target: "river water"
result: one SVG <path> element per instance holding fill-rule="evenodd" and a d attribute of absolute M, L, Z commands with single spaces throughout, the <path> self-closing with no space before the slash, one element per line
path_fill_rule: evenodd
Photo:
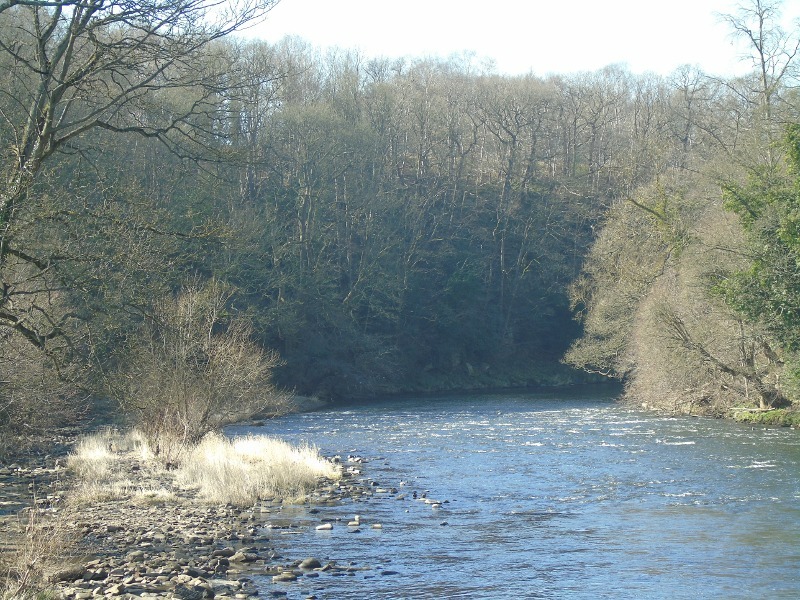
<path fill-rule="evenodd" d="M 234 428 L 230 434 L 259 433 L 317 445 L 325 455 L 364 456 L 363 476 L 408 495 L 399 501 L 390 491 L 365 501 L 321 508 L 318 514 L 305 507 L 286 508 L 287 515 L 306 524 L 301 535 L 277 536 L 283 556 L 298 558 L 312 556 L 358 567 L 352 576 L 303 578 L 295 583 L 276 585 L 268 577 L 258 581 L 266 594 L 280 590 L 292 598 L 570 598 L 800 598 L 800 430 L 755 428 L 709 419 L 659 416 L 620 406 L 611 398 L 578 391 L 568 393 L 409 399 L 340 407 L 332 410 L 283 417 L 258 428 Z M 361 532 L 354 534 L 343 523 L 324 533 L 313 528 L 323 518 L 352 518 L 353 513 L 361 516 Z M 443 502 L 441 509 L 411 498 L 413 491 Z M 382 523 L 382 530 L 369 529 L 370 523 Z"/>

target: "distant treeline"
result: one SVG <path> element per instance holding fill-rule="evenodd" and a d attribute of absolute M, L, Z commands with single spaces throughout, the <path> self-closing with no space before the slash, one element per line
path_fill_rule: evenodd
<path fill-rule="evenodd" d="M 760 1 L 730 18 L 734 31 L 762 31 L 753 42 L 754 76 L 724 81 L 685 66 L 668 77 L 633 74 L 618 66 L 570 76 L 508 77 L 485 71 L 467 56 L 448 60 L 372 59 L 347 50 L 319 51 L 294 38 L 274 44 L 230 38 L 227 26 L 201 26 L 190 10 L 168 30 L 161 28 L 171 2 L 138 5 L 136 18 L 95 2 L 0 7 L 0 121 L 6 189 L 1 195 L 0 412 L 33 422 L 58 398 L 72 408 L 80 397 L 115 396 L 113 379 L 131 374 L 131 349 L 177 339 L 156 331 L 183 315 L 182 290 L 204 298 L 203 285 L 224 290 L 208 305 L 207 338 L 233 330 L 279 357 L 274 376 L 280 386 L 332 398 L 398 391 L 556 383 L 576 378 L 558 365 L 565 352 L 572 365 L 627 380 L 630 397 L 680 410 L 716 410 L 739 403 L 787 404 L 793 396 L 797 265 L 795 168 L 785 138 L 798 107 L 791 52 Z M 199 337 L 195 347 L 194 368 L 208 368 L 210 352 Z"/>

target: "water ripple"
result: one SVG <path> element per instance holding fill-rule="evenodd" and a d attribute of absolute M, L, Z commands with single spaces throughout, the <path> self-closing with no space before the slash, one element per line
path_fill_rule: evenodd
<path fill-rule="evenodd" d="M 796 543 L 800 533 L 800 431 L 749 428 L 717 420 L 658 417 L 619 406 L 605 398 L 526 395 L 412 400 L 353 406 L 348 409 L 289 416 L 270 422 L 258 432 L 316 444 L 328 455 L 365 455 L 364 475 L 386 486 L 402 486 L 409 497 L 402 501 L 387 499 L 329 508 L 334 517 L 360 513 L 363 519 L 383 522 L 384 530 L 355 536 L 334 529 L 330 535 L 286 536 L 284 556 L 314 555 L 371 567 L 350 577 L 321 577 L 283 589 L 291 594 L 312 594 L 320 598 L 696 598 L 800 598 L 800 555 Z M 409 498 L 413 491 L 429 490 L 430 497 L 449 501 L 438 510 Z"/>

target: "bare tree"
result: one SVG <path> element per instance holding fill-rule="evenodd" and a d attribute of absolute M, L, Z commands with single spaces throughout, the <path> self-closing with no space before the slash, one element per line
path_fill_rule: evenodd
<path fill-rule="evenodd" d="M 83 153 L 89 133 L 101 130 L 161 139 L 177 153 L 192 147 L 210 129 L 208 116 L 220 104 L 215 100 L 225 82 L 227 64 L 220 54 L 213 54 L 214 43 L 230 33 L 262 18 L 277 0 L 132 0 L 0 0 L 0 61 L 6 72 L 4 85 L 0 90 L 0 130 L 4 147 L 0 162 L 3 180 L 0 201 L 0 325 L 15 330 L 35 345 L 43 348 L 48 340 L 63 334 L 63 323 L 44 320 L 49 325 L 41 329 L 16 309 L 14 277 L 9 276 L 11 258 L 41 272 L 53 271 L 53 263 L 18 241 L 16 225 L 48 160 L 58 153 Z M 79 210 L 72 218 L 81 218 Z"/>
<path fill-rule="evenodd" d="M 120 377 L 113 391 L 124 409 L 135 417 L 138 425 L 167 461 L 173 461 L 186 445 L 196 442 L 205 434 L 226 424 L 247 418 L 261 411 L 278 413 L 286 410 L 288 395 L 271 384 L 272 370 L 281 363 L 276 353 L 265 351 L 251 341 L 249 324 L 240 317 L 227 315 L 233 290 L 213 279 L 207 285 L 186 287 L 179 295 L 163 299 L 155 305 L 152 318 L 146 321 L 126 352 Z"/>
<path fill-rule="evenodd" d="M 782 0 L 749 0 L 740 6 L 736 14 L 722 14 L 722 19 L 729 24 L 734 36 L 744 40 L 750 51 L 746 58 L 752 61 L 757 83 L 746 87 L 743 92 L 735 86 L 730 86 L 735 91 L 743 95 L 748 94 L 756 96 L 764 125 L 763 129 L 767 137 L 767 158 L 770 166 L 774 165 L 775 158 L 773 148 L 777 131 L 785 125 L 776 116 L 775 112 L 780 100 L 780 91 L 786 87 L 786 83 L 797 76 L 797 56 L 800 49 L 800 36 L 786 32 L 778 25 L 781 14 Z"/>

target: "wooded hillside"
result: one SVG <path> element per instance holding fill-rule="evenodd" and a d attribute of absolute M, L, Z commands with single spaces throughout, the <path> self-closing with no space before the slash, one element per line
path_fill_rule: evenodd
<path fill-rule="evenodd" d="M 759 2 L 731 18 L 732 28 L 751 38 L 755 68 L 752 77 L 724 81 L 686 66 L 668 77 L 632 74 L 620 66 L 568 76 L 504 77 L 463 59 L 374 59 L 341 48 L 323 53 L 294 38 L 275 44 L 237 39 L 227 34 L 269 8 L 270 2 L 240 6 L 213 24 L 202 18 L 203 0 L 168 0 L 146 4 L 94 2 L 0 3 L 0 63 L 4 190 L 0 196 L 0 421 L 33 425 L 84 407 L 83 398 L 112 398 L 130 406 L 133 380 L 143 381 L 142 356 L 165 361 L 166 329 L 204 322 L 207 336 L 173 351 L 173 371 L 205 372 L 198 381 L 217 381 L 214 344 L 235 338 L 237 351 L 267 361 L 251 372 L 272 371 L 278 386 L 331 398 L 416 390 L 555 383 L 580 379 L 557 364 L 569 347 L 568 362 L 592 371 L 627 379 L 630 393 L 653 405 L 684 409 L 750 402 L 781 405 L 791 401 L 797 337 L 796 130 L 786 128 L 797 116 L 792 39 L 771 24 L 774 8 Z"/>

